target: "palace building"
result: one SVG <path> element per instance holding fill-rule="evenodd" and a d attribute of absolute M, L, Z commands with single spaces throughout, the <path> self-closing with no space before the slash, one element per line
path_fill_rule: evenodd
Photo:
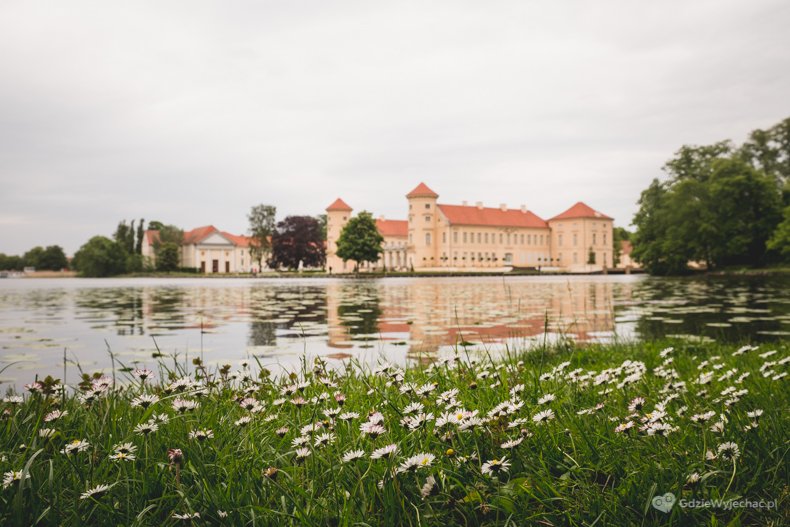
<path fill-rule="evenodd" d="M 407 194 L 408 220 L 377 219 L 376 224 L 384 239 L 382 257 L 368 269 L 431 271 L 490 271 L 526 268 L 584 273 L 597 272 L 612 267 L 613 237 L 613 219 L 581 202 L 546 221 L 523 206 L 513 210 L 503 204 L 496 208 L 484 207 L 482 203 L 453 205 L 437 203 L 439 195 L 421 182 L 417 187 Z M 339 198 L 327 208 L 327 269 L 334 273 L 353 272 L 354 262 L 344 262 L 336 255 L 337 241 L 344 226 L 352 216 L 353 208 Z"/>

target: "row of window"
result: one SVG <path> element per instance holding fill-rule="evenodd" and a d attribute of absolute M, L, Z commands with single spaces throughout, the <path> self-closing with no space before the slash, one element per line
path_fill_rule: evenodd
<path fill-rule="evenodd" d="M 575 232 L 572 236 L 572 246 L 578 246 L 578 236 Z M 561 232 L 558 236 L 558 246 L 561 247 L 564 245 L 564 238 Z M 592 245 L 597 245 L 598 241 L 597 233 L 592 233 Z M 607 234 L 603 232 L 602 237 L 602 244 L 605 245 L 607 244 Z"/>
<path fill-rule="evenodd" d="M 542 245 L 548 242 L 548 235 L 539 234 L 498 233 L 498 243 L 501 244 Z M 470 232 L 466 231 L 462 232 L 459 239 L 459 231 L 452 231 L 453 243 L 458 244 L 460 239 L 462 243 L 482 244 L 497 243 L 497 237 L 495 233 L 481 232 Z M 442 242 L 447 244 L 447 232 L 442 232 Z M 426 237 L 426 244 L 430 244 L 430 237 Z"/>

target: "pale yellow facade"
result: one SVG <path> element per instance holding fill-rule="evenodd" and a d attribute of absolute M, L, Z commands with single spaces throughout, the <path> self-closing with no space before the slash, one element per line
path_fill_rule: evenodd
<path fill-rule="evenodd" d="M 180 267 L 197 269 L 204 274 L 227 274 L 259 272 L 258 263 L 253 261 L 249 248 L 249 238 L 220 231 L 211 225 L 191 230 L 184 233 L 184 240 L 180 248 Z M 146 234 L 142 248 L 142 255 L 147 266 L 156 267 L 156 256 L 154 247 L 159 232 L 150 230 Z"/>
<path fill-rule="evenodd" d="M 417 271 L 505 271 L 516 267 L 584 273 L 599 272 L 612 267 L 612 239 L 613 219 L 579 202 L 563 213 L 547 221 L 540 218 L 523 206 L 517 209 L 510 209 L 504 204 L 496 208 L 484 207 L 482 203 L 455 205 L 438 204 L 438 194 L 421 184 L 407 195 L 408 212 L 406 225 L 394 234 L 394 224 L 376 222 L 385 238 L 383 257 L 369 269 L 413 269 Z M 328 208 L 327 249 L 327 265 L 334 272 L 349 272 L 353 270 L 352 262 L 343 263 L 336 255 L 336 241 L 353 210 L 339 199 Z"/>

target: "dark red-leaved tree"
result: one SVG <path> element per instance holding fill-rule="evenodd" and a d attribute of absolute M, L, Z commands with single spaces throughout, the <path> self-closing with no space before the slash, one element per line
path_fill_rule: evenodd
<path fill-rule="evenodd" d="M 325 253 L 324 240 L 320 223 L 316 218 L 308 216 L 289 216 L 277 223 L 272 239 L 272 252 L 269 264 L 273 269 L 280 268 L 298 269 L 301 261 L 303 267 L 320 267 L 324 265 L 325 259 Z"/>

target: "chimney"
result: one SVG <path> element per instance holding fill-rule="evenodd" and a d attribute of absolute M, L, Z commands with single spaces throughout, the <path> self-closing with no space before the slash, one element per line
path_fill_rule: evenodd
<path fill-rule="evenodd" d="M 520 207 L 520 209 L 522 213 L 526 213 L 527 212 L 527 208 L 525 204 L 522 204 Z"/>
<path fill-rule="evenodd" d="M 504 212 L 508 210 L 507 204 L 503 203 L 501 203 L 500 206 L 500 210 Z"/>
<path fill-rule="evenodd" d="M 382 221 L 385 221 L 385 215 L 382 214 L 381 216 L 380 214 L 378 219 Z"/>
<path fill-rule="evenodd" d="M 476 208 L 483 210 L 483 203 L 480 201 L 476 202 Z"/>
<path fill-rule="evenodd" d="M 468 202 L 465 200 L 463 201 L 462 202 L 462 206 L 468 206 Z"/>

